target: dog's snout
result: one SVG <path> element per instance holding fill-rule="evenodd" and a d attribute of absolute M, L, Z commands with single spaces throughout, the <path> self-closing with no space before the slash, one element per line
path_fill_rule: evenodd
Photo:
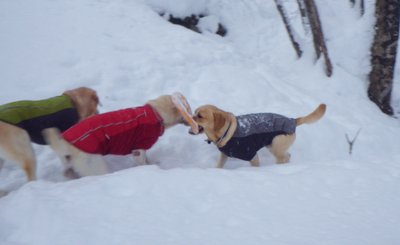
<path fill-rule="evenodd" d="M 204 128 L 199 125 L 198 128 L 198 132 L 197 133 L 193 132 L 194 131 L 190 128 L 188 132 L 189 134 L 193 135 L 197 135 L 203 133 L 204 129 Z"/>

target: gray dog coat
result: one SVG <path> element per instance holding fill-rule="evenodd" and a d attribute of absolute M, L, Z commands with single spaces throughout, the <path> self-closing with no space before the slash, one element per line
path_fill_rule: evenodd
<path fill-rule="evenodd" d="M 292 118 L 288 118 L 284 116 L 272 113 L 258 113 L 254 114 L 250 114 L 238 116 L 236 117 L 237 121 L 237 127 L 231 139 L 227 142 L 225 146 L 217 148 L 223 153 L 229 157 L 232 157 L 247 161 L 252 160 L 258 151 L 263 147 L 270 145 L 274 137 L 284 134 L 291 134 L 295 133 L 296 127 L 296 120 Z"/>

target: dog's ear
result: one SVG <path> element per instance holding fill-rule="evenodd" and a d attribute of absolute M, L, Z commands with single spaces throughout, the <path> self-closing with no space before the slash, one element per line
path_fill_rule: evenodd
<path fill-rule="evenodd" d="M 99 113 L 97 108 L 98 106 L 102 106 L 102 105 L 96 92 L 94 90 L 91 95 L 91 103 L 89 103 L 89 113 L 87 114 L 92 115 L 94 115 Z"/>
<path fill-rule="evenodd" d="M 96 106 L 99 105 L 101 106 L 101 103 L 97 94 L 95 91 L 92 91 L 91 96 L 92 101 L 95 102 Z"/>
<path fill-rule="evenodd" d="M 83 87 L 81 87 L 76 89 L 66 91 L 62 94 L 69 96 L 72 100 L 78 112 L 80 119 L 81 120 L 98 113 L 97 108 L 99 101 L 96 91 L 93 90 L 89 88 Z"/>
<path fill-rule="evenodd" d="M 225 123 L 225 119 L 226 120 L 223 114 L 224 113 L 218 112 L 213 112 L 214 122 L 214 128 L 215 132 L 219 132 L 217 131 L 221 130 Z"/>

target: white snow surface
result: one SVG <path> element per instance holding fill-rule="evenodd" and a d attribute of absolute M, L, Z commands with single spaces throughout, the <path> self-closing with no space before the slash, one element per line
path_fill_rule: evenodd
<path fill-rule="evenodd" d="M 306 54 L 297 60 L 274 2 L 262 0 L 89 0 L 76 1 L 60 0 L 1 0 L 0 5 L 0 104 L 20 100 L 49 98 L 74 87 L 88 86 L 97 90 L 102 103 L 101 112 L 143 105 L 149 99 L 179 91 L 187 97 L 193 110 L 202 104 L 213 104 L 236 115 L 260 112 L 272 112 L 291 117 L 303 116 L 315 109 L 319 103 L 327 103 L 327 113 L 318 123 L 297 127 L 297 139 L 290 151 L 292 156 L 290 163 L 278 165 L 267 150 L 260 150 L 261 168 L 252 168 L 247 162 L 229 159 L 224 170 L 215 168 L 219 153 L 215 146 L 204 143 L 205 136 L 190 136 L 186 126 L 177 126 L 168 130 L 147 153 L 152 165 L 138 167 L 131 157 L 108 156 L 106 161 L 115 171 L 107 175 L 70 180 L 64 179 L 60 162 L 49 147 L 34 145 L 38 163 L 38 180 L 27 184 L 23 170 L 8 161 L 0 172 L 0 190 L 10 191 L 8 195 L 0 199 L 0 244 L 36 244 L 40 245 L 71 244 L 121 245 L 128 244 L 153 245 L 272 244 L 393 245 L 400 244 L 400 120 L 383 114 L 367 97 L 369 62 L 369 48 L 373 37 L 374 1 L 366 1 L 366 13 L 361 19 L 358 8 L 351 8 L 349 1 L 317 0 L 334 70 L 332 78 L 325 77 L 322 60 L 315 61 L 309 35 L 305 35 L 295 1 L 284 1 Z M 165 21 L 158 13 L 170 13 L 178 17 L 203 13 L 209 16 L 202 24 L 203 35 Z M 392 102 L 398 115 L 400 108 L 400 71 L 397 63 Z M 218 20 L 229 30 L 225 38 L 206 31 L 214 29 Z M 351 138 L 361 129 L 351 156 L 345 134 Z"/>

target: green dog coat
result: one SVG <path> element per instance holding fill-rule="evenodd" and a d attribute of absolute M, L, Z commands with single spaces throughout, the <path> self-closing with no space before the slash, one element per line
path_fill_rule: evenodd
<path fill-rule="evenodd" d="M 2 121 L 17 126 L 27 131 L 32 141 L 38 144 L 46 144 L 42 134 L 42 130 L 52 127 L 56 127 L 62 132 L 66 130 L 79 121 L 79 117 L 76 109 L 69 96 L 62 95 L 43 100 L 33 101 L 20 101 L 8 103 L 9 104 L 0 105 L 0 121 Z"/>

